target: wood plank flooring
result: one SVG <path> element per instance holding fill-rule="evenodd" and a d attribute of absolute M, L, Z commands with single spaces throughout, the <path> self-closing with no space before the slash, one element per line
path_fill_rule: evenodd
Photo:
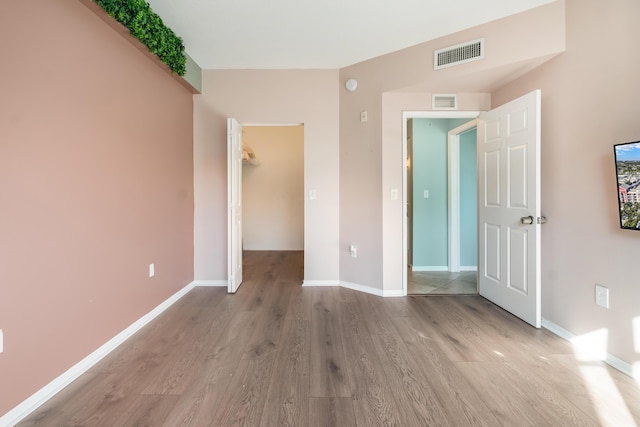
<path fill-rule="evenodd" d="M 416 296 L 386 299 L 341 288 L 302 288 L 303 257 L 301 252 L 246 252 L 245 257 L 245 282 L 234 296 L 222 288 L 196 288 L 98 364 L 24 420 L 18 426 L 400 426 L 637 426 L 640 422 L 640 390 L 634 381 L 600 362 L 577 360 L 569 343 L 544 330 L 536 330 L 478 296 Z"/>

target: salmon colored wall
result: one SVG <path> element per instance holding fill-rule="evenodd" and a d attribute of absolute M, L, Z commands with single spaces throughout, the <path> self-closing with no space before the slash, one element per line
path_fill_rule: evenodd
<path fill-rule="evenodd" d="M 4 351 L 0 356 L 0 414 L 6 413 L 193 280 L 193 222 L 192 95 L 79 2 L 66 0 L 26 0 L 0 2 L 0 67 L 0 201 L 0 327 L 4 333 Z M 155 263 L 156 277 L 148 278 L 148 264 Z"/>
<path fill-rule="evenodd" d="M 637 18 L 640 14 L 640 3 L 635 0 L 622 0 L 610 3 L 593 0 L 568 0 L 567 5 L 567 51 L 555 59 L 494 93 L 492 100 L 495 107 L 536 88 L 542 89 L 542 146 L 541 150 L 542 180 L 542 208 L 549 221 L 542 228 L 542 316 L 578 336 L 596 331 L 606 331 L 606 351 L 634 366 L 638 375 L 640 371 L 640 280 L 637 267 L 640 250 L 640 232 L 619 230 L 613 144 L 640 140 L 640 55 L 610 53 L 637 52 Z M 610 309 L 605 309 L 595 305 L 595 283 L 610 288 Z"/>

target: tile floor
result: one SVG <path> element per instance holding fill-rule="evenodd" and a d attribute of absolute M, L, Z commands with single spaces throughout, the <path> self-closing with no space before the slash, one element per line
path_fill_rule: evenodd
<path fill-rule="evenodd" d="M 477 274 L 475 271 L 465 272 L 436 272 L 432 271 L 426 272 L 416 272 L 409 270 L 408 275 L 407 290 L 409 295 L 420 295 L 431 294 L 436 295 L 459 294 L 477 294 Z"/>

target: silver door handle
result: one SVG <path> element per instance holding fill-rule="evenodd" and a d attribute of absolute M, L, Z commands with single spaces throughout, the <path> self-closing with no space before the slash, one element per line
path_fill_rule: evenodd
<path fill-rule="evenodd" d="M 525 217 L 521 217 L 521 224 L 526 225 L 528 225 L 533 224 L 534 220 L 533 216 L 529 216 Z"/>

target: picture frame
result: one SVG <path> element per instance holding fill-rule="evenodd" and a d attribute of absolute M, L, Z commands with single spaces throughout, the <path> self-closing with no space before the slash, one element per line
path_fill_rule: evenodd
<path fill-rule="evenodd" d="M 614 156 L 616 171 L 616 179 L 618 198 L 618 202 L 619 224 L 622 229 L 640 231 L 640 141 L 614 144 Z"/>

